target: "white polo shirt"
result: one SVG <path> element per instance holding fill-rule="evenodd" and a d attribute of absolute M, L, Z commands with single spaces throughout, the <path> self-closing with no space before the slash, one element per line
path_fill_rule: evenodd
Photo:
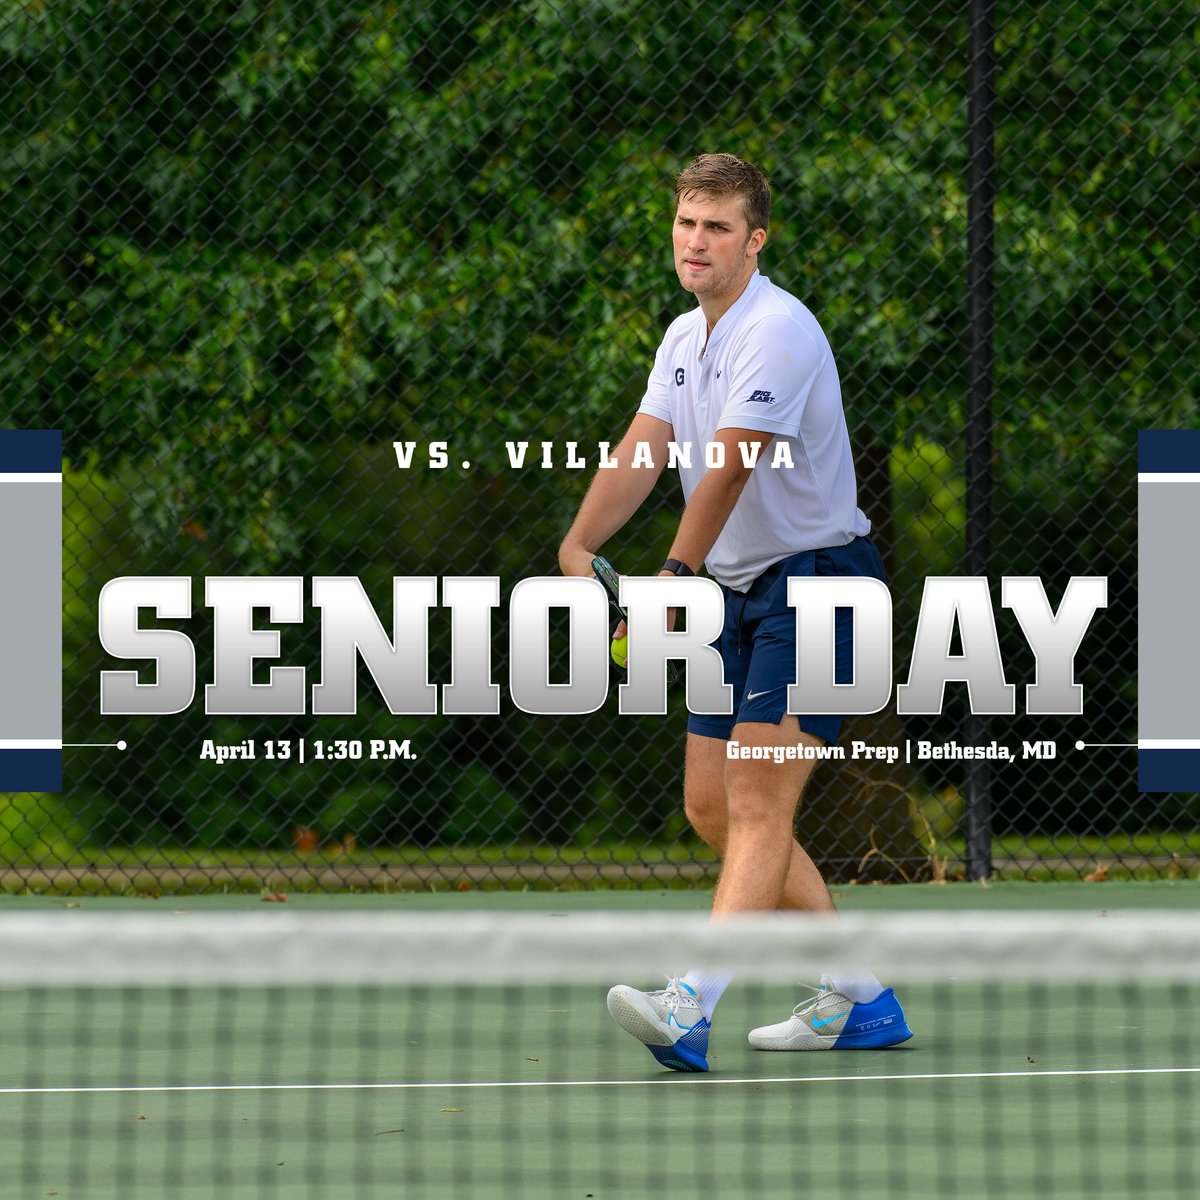
<path fill-rule="evenodd" d="M 705 343 L 706 318 L 699 307 L 674 320 L 662 341 L 638 411 L 670 423 L 675 443 L 691 445 L 691 466 L 678 465 L 686 502 L 707 470 L 705 448 L 723 428 L 743 428 L 773 434 L 705 562 L 710 576 L 742 592 L 770 565 L 802 551 L 841 546 L 870 531 L 870 523 L 857 506 L 856 479 L 837 372 L 830 347 L 815 317 L 801 302 L 756 271 L 736 303 L 720 319 Z M 773 467 L 778 442 L 787 442 L 793 465 Z"/>

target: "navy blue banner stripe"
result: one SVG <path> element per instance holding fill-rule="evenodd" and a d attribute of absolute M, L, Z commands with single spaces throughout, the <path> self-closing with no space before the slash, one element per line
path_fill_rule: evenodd
<path fill-rule="evenodd" d="M 1200 792 L 1200 749 L 1150 749 L 1138 751 L 1138 790 L 1145 793 Z"/>
<path fill-rule="evenodd" d="M 19 792 L 58 793 L 62 791 L 63 759 L 62 751 L 57 749 L 0 749 L 0 792 Z"/>
<path fill-rule="evenodd" d="M 0 430 L 0 473 L 56 473 L 62 471 L 62 433 L 57 430 Z"/>
<path fill-rule="evenodd" d="M 1200 473 L 1200 430 L 1143 430 L 1138 432 L 1138 473 Z"/>

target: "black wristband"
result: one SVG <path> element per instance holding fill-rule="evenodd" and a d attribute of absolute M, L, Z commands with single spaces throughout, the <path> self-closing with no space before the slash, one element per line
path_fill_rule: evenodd
<path fill-rule="evenodd" d="M 669 572 L 682 577 L 694 576 L 695 572 L 685 563 L 679 560 L 668 558 L 661 569 L 662 572 Z"/>

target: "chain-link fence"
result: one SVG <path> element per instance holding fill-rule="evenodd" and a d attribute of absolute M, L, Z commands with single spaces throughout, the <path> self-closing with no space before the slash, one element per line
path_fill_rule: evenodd
<path fill-rule="evenodd" d="M 204 715 L 213 641 L 206 575 L 358 575 L 388 630 L 393 575 L 499 575 L 506 598 L 517 579 L 556 571 L 555 552 L 605 440 L 616 442 L 636 407 L 659 337 L 685 304 L 669 260 L 673 177 L 697 151 L 727 149 L 759 163 L 772 181 L 776 208 L 761 269 L 816 312 L 837 354 L 861 487 L 894 583 L 897 677 L 904 678 L 924 578 L 964 572 L 964 433 L 967 368 L 967 15 L 959 3 L 646 5 L 617 0 L 429 4 L 74 0 L 0 5 L 0 413 L 6 426 L 64 429 L 64 728 L 68 743 L 129 743 L 129 749 L 68 749 L 64 794 L 4 797 L 0 841 L 6 887 L 512 886 L 711 881 L 717 865 L 682 816 L 683 695 L 662 719 L 617 714 L 555 720 L 503 708 L 493 717 L 391 717 L 363 670 L 356 717 L 229 718 Z M 1006 4 L 997 12 L 994 480 L 991 568 L 1004 664 L 1021 697 L 1033 659 L 1012 614 L 999 608 L 999 575 L 1041 575 L 1053 604 L 1071 575 L 1107 575 L 1110 595 L 1077 656 L 1083 716 L 994 718 L 990 734 L 1008 744 L 1054 740 L 1058 758 L 996 767 L 991 780 L 994 863 L 1002 874 L 1194 873 L 1200 853 L 1196 796 L 1138 796 L 1131 750 L 1074 751 L 1074 743 L 1136 741 L 1136 429 L 1194 426 L 1197 194 L 1192 7 L 1169 0 L 1072 2 Z M 822 768 L 800 814 L 801 837 L 834 879 L 952 878 L 963 869 L 963 764 L 934 762 Z M 190 620 L 141 622 L 186 631 L 197 648 L 197 700 L 176 718 L 101 717 L 99 672 L 131 667 L 104 654 L 96 632 L 99 589 L 120 575 L 185 575 L 193 580 Z M 678 486 L 668 479 L 609 549 L 625 572 L 657 570 L 679 514 Z M 879 745 L 962 739 L 966 689 L 950 686 L 942 716 L 858 718 L 845 733 Z M 304 624 L 280 625 L 281 659 L 318 675 L 320 626 L 310 606 Z M 432 611 L 429 679 L 448 681 L 449 619 Z M 256 742 L 257 761 L 217 765 L 199 755 L 204 743 Z M 370 739 L 409 740 L 418 760 L 371 761 Z M 267 744 L 304 738 L 308 761 L 265 759 Z M 500 618 L 493 632 L 494 678 L 505 677 L 508 635 Z M 449 467 L 429 467 L 430 441 L 449 442 Z M 504 443 L 530 442 L 526 466 L 512 467 Z M 399 467 L 393 442 L 415 442 L 412 466 Z M 569 467 L 566 442 L 575 441 L 590 470 Z"/>

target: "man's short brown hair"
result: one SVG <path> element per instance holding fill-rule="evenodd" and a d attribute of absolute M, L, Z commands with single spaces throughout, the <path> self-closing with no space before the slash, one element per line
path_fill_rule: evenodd
<path fill-rule="evenodd" d="M 771 209 L 771 197 L 769 185 L 761 172 L 752 164 L 734 155 L 722 153 L 706 153 L 696 157 L 678 177 L 675 188 L 676 203 L 701 195 L 720 199 L 735 195 L 741 197 L 750 233 L 759 228 L 767 231 Z"/>

